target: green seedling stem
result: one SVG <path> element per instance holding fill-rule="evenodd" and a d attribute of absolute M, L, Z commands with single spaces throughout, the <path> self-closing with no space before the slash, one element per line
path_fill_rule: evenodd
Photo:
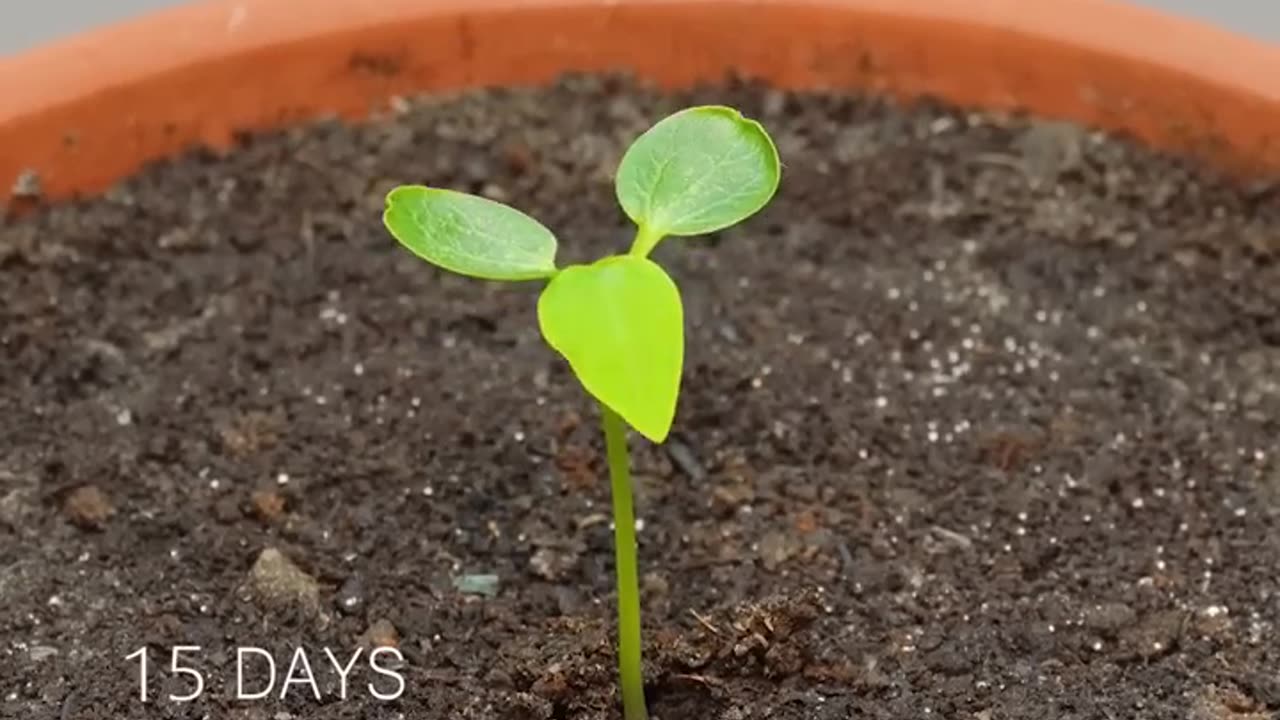
<path fill-rule="evenodd" d="M 638 574 L 636 528 L 626 426 L 622 418 L 606 406 L 601 405 L 608 466 L 610 472 L 615 534 L 615 544 L 619 654 L 618 658 L 623 702 L 626 720 L 645 720 L 646 715 L 643 683 L 641 613 Z"/>
<path fill-rule="evenodd" d="M 607 256 L 591 264 L 556 267 L 557 238 L 550 230 L 516 209 L 476 195 L 418 185 L 399 186 L 388 194 L 383 220 L 391 235 L 414 255 L 444 270 L 479 279 L 509 281 L 547 281 L 536 305 L 540 329 L 549 346 L 562 356 L 600 408 L 613 501 L 618 608 L 618 660 L 625 720 L 646 720 L 636 529 L 628 441 L 628 427 L 655 443 L 664 442 L 674 421 L 683 370 L 684 340 L 682 299 L 673 280 L 648 256 L 664 238 L 703 235 L 725 229 L 758 212 L 773 198 L 780 180 L 780 163 L 772 140 L 760 125 L 727 106 L 695 106 L 670 115 L 639 136 L 623 156 L 614 183 L 619 204 L 638 229 L 628 254 Z"/>

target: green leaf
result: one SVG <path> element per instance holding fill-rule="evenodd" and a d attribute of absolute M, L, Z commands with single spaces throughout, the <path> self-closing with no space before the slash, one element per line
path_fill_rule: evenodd
<path fill-rule="evenodd" d="M 555 260 L 557 240 L 549 230 L 532 218 L 509 206 L 478 196 L 449 190 L 415 186 L 400 186 L 387 195 L 383 221 L 390 233 L 405 247 L 419 257 L 446 270 L 472 277 L 494 280 L 526 280 L 550 277 L 556 273 Z"/>
<path fill-rule="evenodd" d="M 741 115 L 736 109 L 720 106 L 701 106 L 682 110 L 664 119 L 642 134 L 624 154 L 616 179 L 616 195 L 625 212 L 654 242 L 663 235 L 687 236 L 710 233 L 738 223 L 762 209 L 774 195 L 780 180 L 780 165 L 777 150 L 762 125 Z"/>
<path fill-rule="evenodd" d="M 626 255 L 605 258 L 592 264 L 569 266 L 556 275 L 542 292 L 537 306 L 541 331 L 551 347 L 565 357 L 586 390 L 651 441 L 659 444 L 666 438 L 674 418 L 683 364 L 683 313 L 680 295 L 674 282 L 658 265 L 644 257 Z"/>

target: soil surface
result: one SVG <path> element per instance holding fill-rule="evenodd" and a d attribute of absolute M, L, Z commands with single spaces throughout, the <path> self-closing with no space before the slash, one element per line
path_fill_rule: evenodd
<path fill-rule="evenodd" d="M 687 103 L 730 102 L 767 123 L 786 163 L 776 202 L 746 224 L 711 238 L 665 241 L 656 255 L 681 285 L 687 311 L 687 372 L 674 437 L 665 447 L 635 443 L 650 707 L 659 720 L 874 718 L 1264 720 L 1280 712 L 1280 202 L 1274 185 L 1234 186 L 1180 161 L 1070 126 L 841 97 L 788 95 L 738 83 L 671 96 L 612 79 L 575 78 L 552 89 L 490 92 L 398 104 L 396 113 L 354 129 L 335 123 L 248 138 L 226 157 L 204 151 L 154 166 L 102 197 L 7 220 L 0 233 L 0 708 L 4 718 L 363 718 L 548 720 L 618 718 L 612 648 L 612 542 L 598 418 L 565 366 L 539 339 L 534 310 L 539 284 L 492 284 L 442 274 L 399 248 L 379 224 L 384 192 L 404 181 L 482 192 L 531 212 L 562 237 L 562 263 L 626 250 L 631 233 L 612 196 L 611 173 L 626 143 L 653 121 Z M 237 700 L 237 650 L 252 645 L 274 653 L 277 671 L 271 699 Z M 343 687 L 324 649 L 344 664 L 358 648 L 389 647 L 376 660 L 406 682 L 396 700 L 397 682 L 358 657 Z M 266 660 L 247 655 L 245 692 L 269 687 Z M 205 682 L 195 702 L 191 676 L 170 671 L 173 649 Z M 139 648 L 149 648 L 148 700 L 139 698 Z M 317 682 L 318 701 L 295 654 L 301 647 Z"/>

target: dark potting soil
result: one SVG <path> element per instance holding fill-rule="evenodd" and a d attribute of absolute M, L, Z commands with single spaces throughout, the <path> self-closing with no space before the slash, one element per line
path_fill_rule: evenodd
<path fill-rule="evenodd" d="M 534 311 L 538 285 L 483 283 L 442 273 L 402 252 L 379 224 L 384 193 L 398 182 L 423 182 L 488 194 L 531 212 L 561 235 L 563 263 L 626 250 L 630 231 L 613 198 L 610 174 L 627 142 L 660 116 L 689 103 L 729 101 L 767 123 L 786 163 L 781 194 L 763 214 L 713 238 L 666 241 L 656 254 L 682 287 L 687 312 L 687 373 L 673 440 L 662 448 L 635 442 L 650 708 L 660 720 L 851 718 L 1264 720 L 1280 709 L 1280 201 L 1267 186 L 1236 187 L 1182 162 L 1070 126 L 734 85 L 670 96 L 610 79 L 574 79 L 547 90 L 488 92 L 402 104 L 397 115 L 354 128 L 334 123 L 251 137 L 225 158 L 202 152 L 157 165 L 96 200 L 61 205 L 6 223 L 0 233 L 0 716 L 15 718 L 229 718 L 616 719 L 611 528 L 597 417 L 565 366 L 539 339 Z M 398 683 L 358 657 L 344 691 L 325 648 L 344 665 L 357 649 L 393 645 L 404 655 Z M 237 701 L 237 650 L 254 645 L 275 654 L 275 684 L 261 655 L 246 655 L 242 689 L 273 698 Z M 170 672 L 174 646 L 205 683 L 193 703 L 191 677 Z M 148 702 L 140 701 L 138 649 L 149 648 Z M 295 655 L 301 648 L 318 682 L 318 702 Z"/>

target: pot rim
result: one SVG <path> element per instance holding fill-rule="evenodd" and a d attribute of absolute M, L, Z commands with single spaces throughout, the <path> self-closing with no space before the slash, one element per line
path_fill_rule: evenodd
<path fill-rule="evenodd" d="M 482 85 L 540 83 L 566 71 L 626 70 L 666 86 L 688 85 L 731 69 L 789 88 L 867 89 L 905 97 L 929 94 L 962 104 L 1025 111 L 1131 133 L 1161 148 L 1191 151 L 1227 169 L 1253 174 L 1280 170 L 1280 48 L 1185 18 L 1113 0 L 511 0 L 307 0 L 301 13 L 299 0 L 200 0 L 101 28 L 0 60 L 0 147 L 21 149 L 0 159 L 0 183 L 11 183 L 27 169 L 39 173 L 49 197 L 102 189 L 140 165 L 197 143 L 224 147 L 237 131 L 265 129 L 333 111 L 350 116 L 365 114 L 393 96 Z"/>

